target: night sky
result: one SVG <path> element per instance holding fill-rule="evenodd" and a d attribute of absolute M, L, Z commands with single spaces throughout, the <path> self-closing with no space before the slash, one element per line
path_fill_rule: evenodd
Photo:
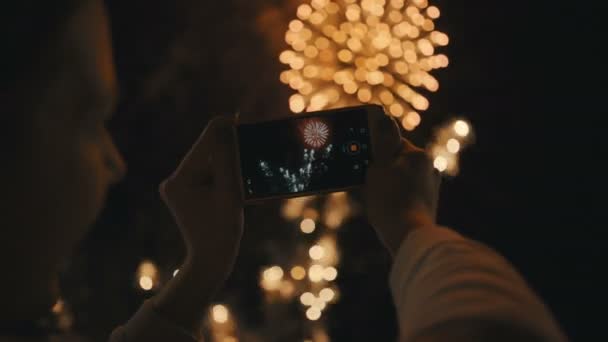
<path fill-rule="evenodd" d="M 436 73 L 442 87 L 430 99 L 431 105 L 416 136 L 407 136 L 420 144 L 426 142 L 432 127 L 458 114 L 468 118 L 476 130 L 476 143 L 462 154 L 460 176 L 444 181 L 438 222 L 490 244 L 512 261 L 551 308 L 572 340 L 603 340 L 607 337 L 602 320 L 605 287 L 598 286 L 605 268 L 605 240 L 598 237 L 607 225 L 603 217 L 604 196 L 600 193 L 606 152 L 602 146 L 600 116 L 605 113 L 602 46 L 605 42 L 600 7 L 593 2 L 541 1 L 520 2 L 476 0 L 448 1 L 431 1 L 443 11 L 437 27 L 451 36 L 450 46 L 444 50 L 451 60 L 450 67 Z M 157 184 L 170 173 L 211 117 L 240 110 L 242 116 L 256 121 L 286 114 L 289 89 L 278 82 L 277 50 L 285 47 L 274 37 L 281 37 L 294 12 L 284 1 L 225 0 L 216 2 L 140 0 L 126 2 L 114 0 L 109 3 L 122 98 L 112 129 L 129 165 L 129 176 L 113 190 L 104 213 L 75 256 L 63 283 L 80 314 L 76 326 L 87 334 L 100 339 L 113 326 L 129 318 L 144 297 L 133 290 L 133 271 L 142 257 L 150 257 L 169 267 L 178 265 L 183 252 L 178 232 L 156 194 Z M 388 258 L 363 217 L 347 222 L 339 237 L 343 255 L 342 272 L 337 281 L 343 292 L 343 300 L 328 312 L 329 331 L 336 341 L 391 340 L 397 333 L 387 287 Z M 261 322 L 256 279 L 261 265 L 271 262 L 272 248 L 289 249 L 291 236 L 278 214 L 279 202 L 246 209 L 246 229 L 242 252 L 234 274 L 218 298 L 239 303 L 241 317 L 253 326 Z"/>

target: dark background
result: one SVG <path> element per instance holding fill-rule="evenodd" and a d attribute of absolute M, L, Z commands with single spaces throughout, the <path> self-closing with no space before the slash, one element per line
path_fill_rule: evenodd
<path fill-rule="evenodd" d="M 604 316 L 605 288 L 599 284 L 605 270 L 602 233 L 606 226 L 603 213 L 604 196 L 600 189 L 605 171 L 604 129 L 599 119 L 606 113 L 603 46 L 606 42 L 603 13 L 596 2 L 548 1 L 436 0 L 443 14 L 436 26 L 451 36 L 450 46 L 444 50 L 451 60 L 450 67 L 437 73 L 442 89 L 430 98 L 431 105 L 414 140 L 424 144 L 431 127 L 457 114 L 468 118 L 476 130 L 476 143 L 462 154 L 460 176 L 444 181 L 439 222 L 486 242 L 507 256 L 521 271 L 552 310 L 572 340 L 605 341 Z M 151 257 L 168 270 L 178 265 L 184 252 L 176 228 L 158 198 L 155 186 L 172 170 L 211 117 L 240 110 L 243 116 L 260 120 L 286 113 L 289 90 L 278 81 L 277 52 L 285 46 L 280 40 L 297 2 L 236 0 L 213 1 L 109 0 L 117 63 L 122 89 L 122 101 L 111 127 L 129 164 L 129 177 L 113 190 L 105 212 L 75 257 L 64 282 L 78 315 L 77 328 L 100 340 L 115 325 L 126 320 L 145 296 L 133 288 L 133 272 L 142 258 Z M 334 341 L 390 341 L 396 334 L 394 315 L 386 285 L 389 260 L 363 218 L 355 218 L 343 226 L 339 238 L 344 258 L 338 280 L 343 299 L 327 315 L 329 329 Z M 272 262 L 276 250 L 288 251 L 293 237 L 278 214 L 278 202 L 246 210 L 246 230 L 240 260 L 220 299 L 236 305 L 240 321 L 252 327 L 265 323 L 256 282 L 260 265 Z"/>

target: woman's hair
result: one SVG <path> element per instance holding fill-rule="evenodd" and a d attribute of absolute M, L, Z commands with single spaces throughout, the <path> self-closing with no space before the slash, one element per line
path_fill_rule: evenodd
<path fill-rule="evenodd" d="M 76 13 L 80 6 L 90 0 L 7 0 L 0 4 L 0 114 L 4 133 L 0 135 L 0 148 L 3 153 L 13 154 L 18 153 L 19 145 L 23 142 L 26 126 L 30 125 L 31 114 L 49 82 L 61 66 L 60 49 L 64 48 L 62 41 L 68 20 Z"/>
<path fill-rule="evenodd" d="M 41 79 L 37 75 L 39 67 L 47 59 L 53 47 L 57 45 L 61 38 L 68 20 L 86 0 L 12 0 L 0 5 L 0 33 L 2 48 L 0 56 L 0 74 L 2 85 L 1 90 L 12 89 L 18 83 L 24 81 L 35 82 Z"/>
<path fill-rule="evenodd" d="M 0 153 L 5 160 L 18 164 L 30 154 L 28 150 L 34 139 L 32 128 L 40 103 L 53 78 L 64 70 L 61 55 L 66 46 L 63 41 L 69 20 L 78 10 L 82 4 L 93 0 L 4 0 L 0 5 L 0 122 L 3 132 L 0 136 Z M 0 173 L 3 177 L 19 170 L 3 167 Z"/>

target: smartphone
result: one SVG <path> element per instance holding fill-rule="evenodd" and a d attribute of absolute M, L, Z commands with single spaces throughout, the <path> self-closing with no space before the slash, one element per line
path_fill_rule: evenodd
<path fill-rule="evenodd" d="M 257 123 L 237 124 L 236 135 L 244 199 L 245 204 L 271 199 L 296 197 L 347 190 L 364 185 L 367 168 L 373 159 L 368 115 L 372 112 L 383 111 L 382 106 L 372 105 L 361 106 L 291 115 L 287 118 Z"/>

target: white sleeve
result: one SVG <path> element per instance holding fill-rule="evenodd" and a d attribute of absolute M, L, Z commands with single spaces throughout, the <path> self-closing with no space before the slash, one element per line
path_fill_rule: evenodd
<path fill-rule="evenodd" d="M 151 300 L 147 300 L 126 324 L 115 329 L 111 335 L 109 342 L 164 342 L 168 341 L 175 342 L 195 342 L 198 340 L 188 332 L 174 325 L 159 315 L 156 311 Z"/>
<path fill-rule="evenodd" d="M 480 331 L 492 331 L 488 327 L 499 325 L 509 327 L 509 330 L 527 336 L 532 336 L 539 341 L 567 341 L 566 337 L 560 330 L 548 309 L 529 287 L 513 266 L 497 253 L 483 244 L 467 239 L 450 229 L 438 227 L 425 227 L 411 232 L 401 246 L 396 256 L 390 275 L 390 286 L 396 306 L 401 334 L 401 341 L 413 341 L 422 335 L 447 326 L 464 326 L 476 331 L 468 331 L 466 336 L 481 336 Z"/>

